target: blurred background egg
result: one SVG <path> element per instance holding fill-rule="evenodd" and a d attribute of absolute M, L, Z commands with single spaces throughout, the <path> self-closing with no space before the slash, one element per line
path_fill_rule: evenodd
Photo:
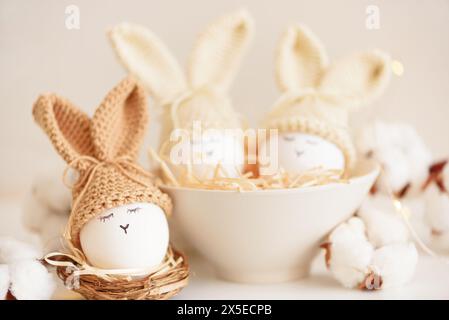
<path fill-rule="evenodd" d="M 334 144 L 318 136 L 296 132 L 290 133 L 282 133 L 277 136 L 273 136 L 268 139 L 267 143 L 261 145 L 259 152 L 259 156 L 266 157 L 270 162 L 270 167 L 283 168 L 287 173 L 296 174 L 312 169 L 321 168 L 325 170 L 344 170 L 345 166 L 345 160 L 343 152 Z M 270 175 L 270 172 L 265 173 Z"/>

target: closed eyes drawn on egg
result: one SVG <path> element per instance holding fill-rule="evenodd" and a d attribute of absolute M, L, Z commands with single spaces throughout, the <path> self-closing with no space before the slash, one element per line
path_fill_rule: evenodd
<path fill-rule="evenodd" d="M 318 145 L 318 143 L 317 141 L 313 141 L 313 140 L 308 139 L 304 141 L 306 142 L 305 143 L 309 146 L 313 148 L 314 146 Z M 300 158 L 298 157 L 300 157 L 304 154 L 306 150 L 300 150 L 296 149 L 294 150 L 296 157 Z"/>
<path fill-rule="evenodd" d="M 132 214 L 135 213 L 136 213 L 142 209 L 139 207 L 135 207 L 137 208 L 128 209 L 127 212 L 128 213 Z"/>
<path fill-rule="evenodd" d="M 98 219 L 102 222 L 104 223 L 105 222 L 109 220 L 115 216 L 113 215 L 115 214 L 111 213 L 105 216 L 100 216 Z"/>

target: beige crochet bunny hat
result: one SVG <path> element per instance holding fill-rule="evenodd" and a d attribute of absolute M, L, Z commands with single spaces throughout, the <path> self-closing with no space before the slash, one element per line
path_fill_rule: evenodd
<path fill-rule="evenodd" d="M 357 53 L 340 60 L 330 66 L 323 46 L 317 37 L 304 26 L 292 26 L 285 32 L 281 38 L 276 59 L 276 80 L 283 94 L 265 120 L 265 127 L 270 128 L 275 128 L 283 132 L 294 131 L 317 135 L 332 142 L 342 150 L 346 159 L 346 167 L 350 168 L 355 161 L 355 151 L 348 128 L 348 115 L 349 111 L 367 103 L 382 94 L 390 78 L 390 59 L 388 55 L 378 50 Z"/>
<path fill-rule="evenodd" d="M 112 89 L 95 112 L 92 120 L 85 114 L 67 100 L 54 94 L 41 95 L 34 104 L 33 113 L 35 120 L 47 134 L 56 150 L 70 166 L 79 172 L 79 178 L 72 190 L 73 201 L 71 214 L 68 226 L 70 240 L 76 247 L 80 248 L 79 235 L 81 228 L 92 218 L 111 208 L 135 202 L 146 202 L 153 203 L 161 207 L 168 215 L 171 211 L 172 205 L 169 197 L 158 189 L 153 183 L 150 176 L 135 163 L 148 120 L 146 97 L 143 89 L 133 78 L 128 77 Z"/>
<path fill-rule="evenodd" d="M 249 14 L 244 10 L 239 11 L 222 17 L 210 25 L 198 39 L 192 51 L 185 75 L 174 57 L 160 39 L 147 29 L 141 26 L 125 23 L 115 26 L 109 34 L 111 42 L 119 59 L 130 73 L 136 76 L 146 87 L 158 104 L 164 107 L 165 115 L 162 138 L 162 142 L 166 141 L 173 129 L 180 128 L 191 130 L 194 121 L 201 121 L 202 128 L 215 128 L 220 129 L 241 127 L 242 123 L 240 117 L 232 108 L 227 92 L 240 64 L 242 56 L 248 46 L 253 34 L 253 22 Z"/>

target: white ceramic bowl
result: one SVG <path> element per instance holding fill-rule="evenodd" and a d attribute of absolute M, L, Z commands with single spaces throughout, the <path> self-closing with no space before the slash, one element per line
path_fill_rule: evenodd
<path fill-rule="evenodd" d="M 174 200 L 174 219 L 175 225 L 192 246 L 214 266 L 219 276 L 226 279 L 239 282 L 281 282 L 300 278 L 307 275 L 312 260 L 325 236 L 337 225 L 352 216 L 372 186 L 379 172 L 377 164 L 364 161 L 359 163 L 349 183 L 330 184 L 321 186 L 293 189 L 249 191 L 245 192 L 195 189 L 174 187 L 162 187 Z"/>

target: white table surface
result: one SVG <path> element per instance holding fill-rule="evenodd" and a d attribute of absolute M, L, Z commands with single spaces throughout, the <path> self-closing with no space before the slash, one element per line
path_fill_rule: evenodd
<path fill-rule="evenodd" d="M 323 256 L 318 256 L 314 261 L 311 274 L 308 278 L 294 282 L 275 284 L 241 284 L 224 281 L 216 277 L 211 267 L 201 259 L 194 257 L 190 259 L 192 274 L 189 286 L 182 291 L 176 298 L 181 299 L 280 299 L 449 299 L 449 266 L 434 258 L 421 255 L 414 278 L 409 284 L 403 287 L 376 291 L 365 291 L 343 288 L 331 275 L 325 268 Z"/>
<path fill-rule="evenodd" d="M 414 278 L 408 285 L 399 288 L 376 291 L 365 291 L 346 289 L 333 279 L 325 267 L 322 256 L 318 256 L 314 261 L 310 277 L 294 282 L 275 284 L 265 284 L 261 285 L 232 283 L 217 278 L 209 265 L 201 257 L 194 256 L 189 259 L 192 273 L 189 286 L 174 298 L 179 299 L 449 299 L 449 266 L 436 258 L 421 255 Z M 17 198 L 12 200 L 8 199 L 0 199 L 0 236 L 6 235 L 13 236 L 19 239 L 32 242 L 36 238 L 24 229 L 21 223 L 21 207 L 20 202 Z M 56 297 L 61 298 L 75 298 L 75 296 L 61 291 Z"/>

